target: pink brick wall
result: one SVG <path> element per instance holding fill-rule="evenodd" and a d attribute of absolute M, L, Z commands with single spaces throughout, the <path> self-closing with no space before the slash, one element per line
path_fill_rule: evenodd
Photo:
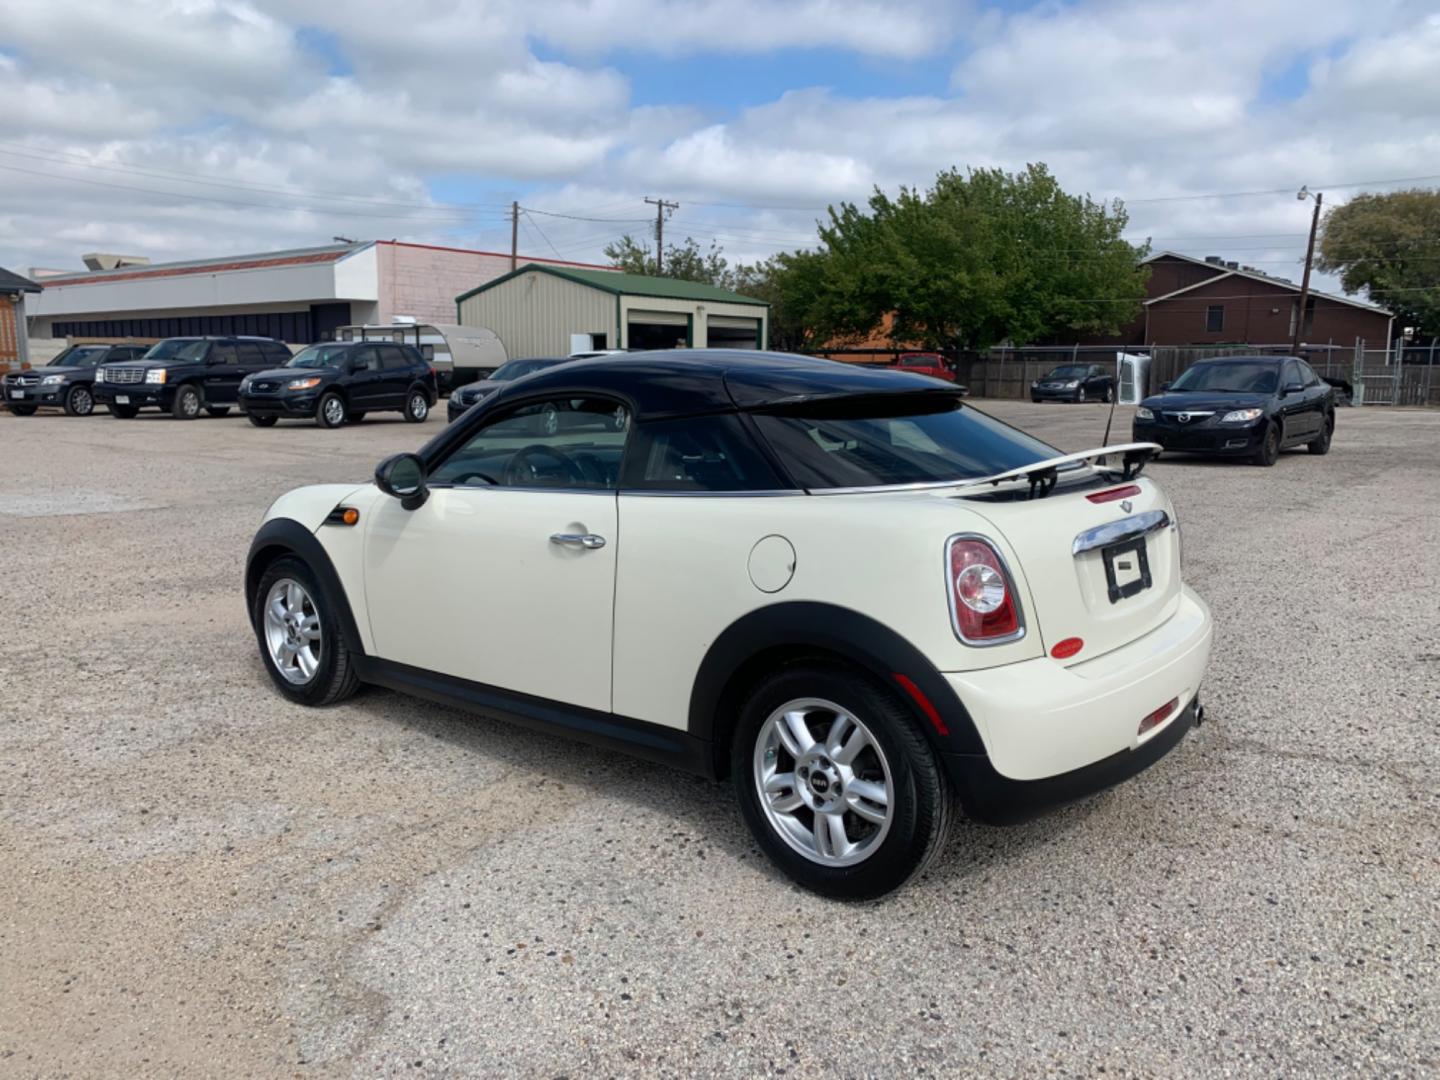
<path fill-rule="evenodd" d="M 510 271 L 509 255 L 381 241 L 377 244 L 379 287 L 379 321 L 388 324 L 395 315 L 413 316 L 421 322 L 452 323 L 456 321 L 455 297 Z M 552 260 L 528 257 L 522 254 L 518 261 L 519 266 L 529 262 L 556 265 L 588 266 L 592 264 L 567 264 Z"/>

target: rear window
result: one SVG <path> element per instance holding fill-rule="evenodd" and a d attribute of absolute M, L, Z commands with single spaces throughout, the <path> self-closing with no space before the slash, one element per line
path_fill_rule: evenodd
<path fill-rule="evenodd" d="M 994 474 L 1058 456 L 1062 452 L 951 397 L 931 398 L 916 403 L 845 401 L 780 415 L 756 414 L 755 419 L 764 436 L 796 480 L 809 490 L 957 481 Z"/>

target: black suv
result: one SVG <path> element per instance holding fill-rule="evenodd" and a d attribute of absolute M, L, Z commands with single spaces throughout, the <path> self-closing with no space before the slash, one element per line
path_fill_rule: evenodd
<path fill-rule="evenodd" d="M 97 364 L 136 359 L 146 353 L 147 345 L 112 344 L 71 344 L 42 368 L 13 373 L 3 380 L 3 401 L 8 410 L 18 416 L 30 416 L 42 407 L 60 407 L 70 416 L 89 416 L 94 410 L 93 385 Z"/>
<path fill-rule="evenodd" d="M 408 422 L 423 422 L 439 396 L 434 370 L 414 346 L 375 342 L 314 344 L 294 356 L 284 367 L 248 375 L 240 385 L 239 404 L 254 426 L 270 427 L 281 418 L 314 419 L 321 427 L 336 428 L 349 421 L 358 421 L 371 411 L 400 411 Z"/>
<path fill-rule="evenodd" d="M 177 419 L 194 419 L 203 409 L 213 416 L 224 416 L 236 402 L 239 384 L 245 375 L 288 361 L 292 353 L 283 343 L 265 337 L 228 337 L 180 337 L 166 339 L 151 347 L 139 361 L 131 364 L 104 364 L 97 368 L 93 394 L 96 403 L 105 404 L 116 418 L 133 418 L 141 408 L 154 407 L 171 412 Z"/>

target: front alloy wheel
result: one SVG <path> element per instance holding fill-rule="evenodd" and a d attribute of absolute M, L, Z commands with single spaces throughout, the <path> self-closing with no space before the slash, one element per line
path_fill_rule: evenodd
<path fill-rule="evenodd" d="M 319 614 L 314 602 L 303 586 L 293 579 L 283 578 L 273 584 L 267 595 L 264 612 L 265 637 L 271 661 L 281 676 L 292 685 L 303 686 L 314 678 L 321 658 L 323 641 Z"/>
<path fill-rule="evenodd" d="M 344 401 L 337 393 L 329 392 L 322 397 L 317 407 L 316 418 L 319 425 L 323 427 L 333 429 L 342 426 L 346 420 L 346 406 Z"/>
<path fill-rule="evenodd" d="M 89 387 L 82 384 L 73 387 L 66 396 L 64 403 L 64 411 L 71 416 L 90 416 L 94 410 L 94 399 Z"/>
<path fill-rule="evenodd" d="M 808 889 L 839 899 L 871 899 L 892 891 L 923 870 L 942 849 L 953 813 L 948 781 L 937 756 L 905 701 L 869 676 L 831 663 L 817 661 L 787 665 L 760 682 L 741 708 L 731 749 L 731 769 L 745 820 L 762 849 L 789 877 Z"/>
<path fill-rule="evenodd" d="M 263 573 L 252 595 L 251 615 L 264 664 L 278 690 L 290 700 L 307 705 L 329 705 L 352 695 L 359 685 L 354 663 L 342 635 L 335 603 L 305 562 L 291 555 L 275 560 Z"/>

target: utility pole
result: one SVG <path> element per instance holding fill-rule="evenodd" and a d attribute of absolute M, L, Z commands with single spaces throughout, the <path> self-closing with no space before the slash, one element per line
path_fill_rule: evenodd
<path fill-rule="evenodd" d="M 1305 321 L 1306 311 L 1315 242 L 1323 199 L 1323 193 L 1310 193 L 1307 187 L 1302 186 L 1296 197 L 1300 202 L 1310 197 L 1314 199 L 1314 207 L 1301 286 L 1298 311 L 1295 323 L 1291 353 L 1298 357 Z"/>
<path fill-rule="evenodd" d="M 644 202 L 657 206 L 656 229 L 656 272 L 658 276 L 663 270 L 663 227 L 667 212 L 678 208 L 679 204 L 675 202 L 668 202 L 663 199 L 653 199 L 645 197 Z"/>
<path fill-rule="evenodd" d="M 513 272 L 517 267 L 519 206 L 518 201 L 512 201 L 512 208 L 511 223 L 512 227 L 510 263 L 510 268 Z"/>

